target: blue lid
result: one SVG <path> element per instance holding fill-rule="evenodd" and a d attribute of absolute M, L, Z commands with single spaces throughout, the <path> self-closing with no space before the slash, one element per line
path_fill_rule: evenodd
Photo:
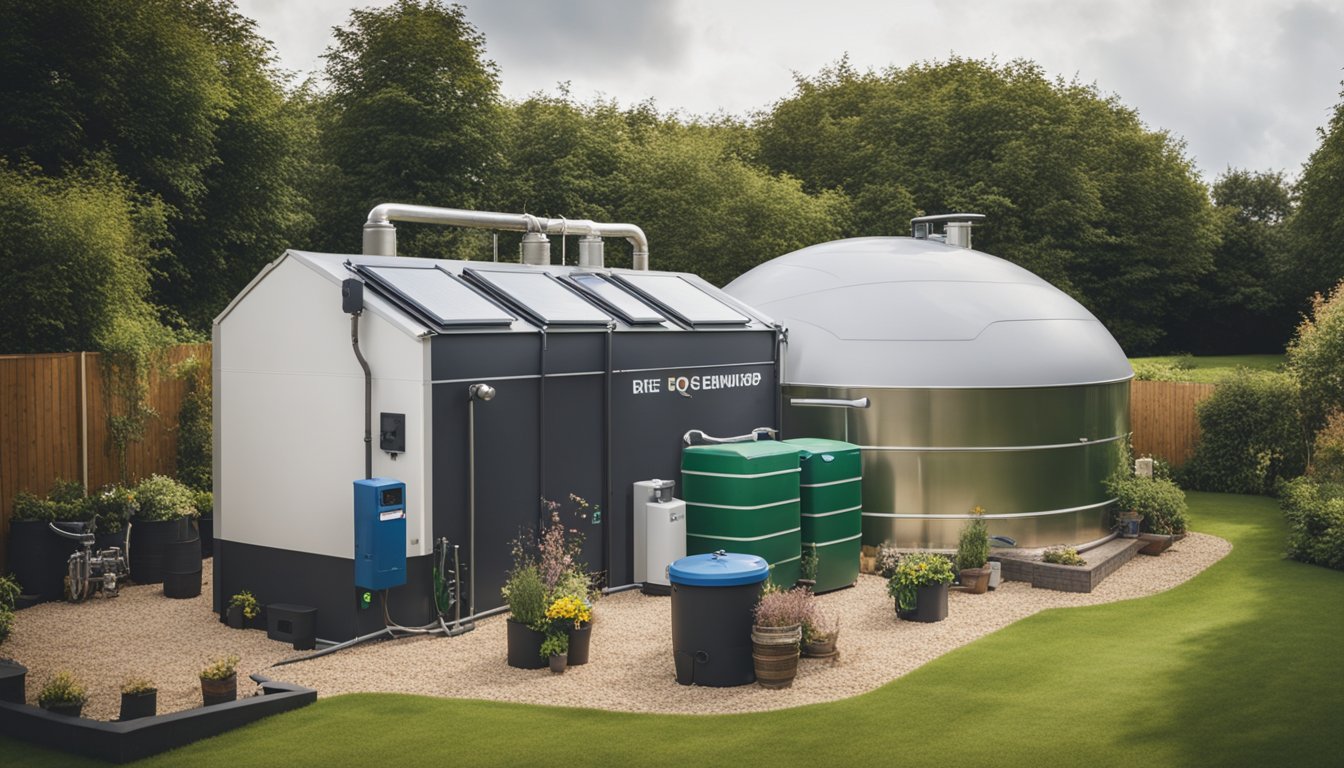
<path fill-rule="evenodd" d="M 682 585 L 719 587 L 736 586 L 763 582 L 769 576 L 769 566 L 765 560 L 755 555 L 720 552 L 690 556 L 679 559 L 669 566 L 668 575 L 671 582 Z"/>

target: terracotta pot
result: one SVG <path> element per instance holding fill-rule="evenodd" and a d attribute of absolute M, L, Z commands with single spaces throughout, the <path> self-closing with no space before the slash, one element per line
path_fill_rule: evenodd
<path fill-rule="evenodd" d="M 973 594 L 983 594 L 987 591 L 990 573 L 988 565 L 980 568 L 960 570 L 959 579 L 964 590 Z"/>
<path fill-rule="evenodd" d="M 550 671 L 554 674 L 559 674 L 565 672 L 567 667 L 567 654 L 554 654 L 549 657 L 549 665 Z"/>
<path fill-rule="evenodd" d="M 208 706 L 230 702 L 236 700 L 237 694 L 237 675 L 235 674 L 223 680 L 217 680 L 201 678 L 201 683 L 204 705 Z"/>

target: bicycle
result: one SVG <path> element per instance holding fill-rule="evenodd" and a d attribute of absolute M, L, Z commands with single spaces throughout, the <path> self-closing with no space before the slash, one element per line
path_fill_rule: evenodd
<path fill-rule="evenodd" d="M 67 584 L 66 597 L 69 602 L 76 603 L 82 602 L 95 592 L 102 592 L 105 597 L 117 597 L 120 582 L 129 575 L 128 559 L 121 548 L 116 546 L 94 551 L 95 536 L 93 532 L 97 517 L 89 521 L 49 522 L 50 529 L 59 536 L 80 542 L 82 549 L 71 554 L 67 562 Z"/>

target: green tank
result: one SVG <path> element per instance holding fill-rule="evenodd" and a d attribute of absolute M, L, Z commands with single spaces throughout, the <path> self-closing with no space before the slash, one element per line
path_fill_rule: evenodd
<path fill-rule="evenodd" d="M 791 587 L 798 579 L 801 548 L 801 529 L 799 499 L 799 454 L 796 447 L 772 440 L 687 447 L 682 456 L 682 495 L 687 505 L 687 556 L 720 550 L 759 556 L 769 563 L 771 570 L 770 580 L 778 586 Z"/>
<path fill-rule="evenodd" d="M 860 562 L 862 521 L 862 462 L 859 446 L 845 442 L 815 438 L 784 440 L 783 444 L 798 450 L 800 455 L 800 490 L 801 542 L 804 552 L 814 552 L 818 562 L 815 591 L 819 593 L 850 586 L 857 580 Z"/>

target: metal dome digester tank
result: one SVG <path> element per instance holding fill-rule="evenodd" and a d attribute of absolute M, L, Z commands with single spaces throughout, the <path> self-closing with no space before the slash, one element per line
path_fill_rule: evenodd
<path fill-rule="evenodd" d="M 1101 323 L 1079 303 L 1034 274 L 1007 261 L 970 249 L 970 224 L 982 215 L 953 214 L 912 220 L 915 237 L 875 237 L 841 240 L 807 247 L 758 266 L 728 285 L 725 292 L 766 314 L 786 329 L 783 380 L 783 429 L 786 437 L 824 437 L 859 444 L 863 459 L 863 544 L 876 545 L 888 540 L 903 548 L 956 548 L 959 532 L 975 505 L 985 508 L 991 535 L 1011 537 L 1021 547 L 1087 543 L 1108 535 L 1110 498 L 1101 483 L 1120 460 L 1129 429 L 1129 382 L 1134 374 L 1122 350 Z M 946 235 L 930 235 L 933 224 L 946 224 Z"/>

